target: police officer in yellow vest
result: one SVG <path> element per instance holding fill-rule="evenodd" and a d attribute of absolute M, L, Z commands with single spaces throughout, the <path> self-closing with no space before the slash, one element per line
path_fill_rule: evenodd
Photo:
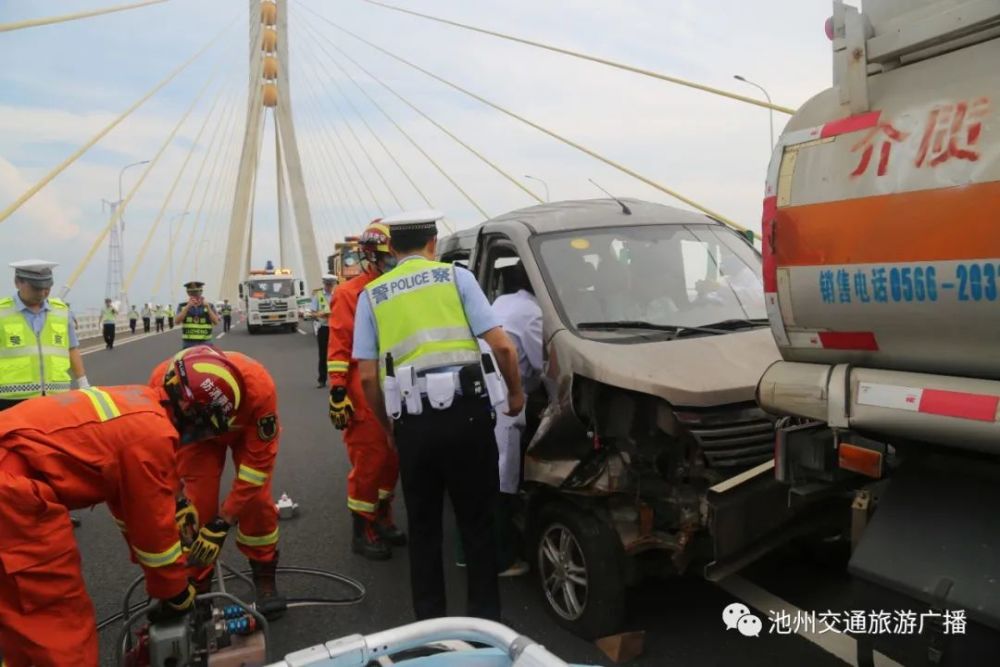
<path fill-rule="evenodd" d="M 311 305 L 311 316 L 317 323 L 316 334 L 319 357 L 317 387 L 326 387 L 328 373 L 327 368 L 327 358 L 329 338 L 329 320 L 334 291 L 339 280 L 335 275 L 327 273 L 322 276 L 323 288 L 315 291 L 313 297 Z"/>
<path fill-rule="evenodd" d="M 381 222 L 390 228 L 390 249 L 399 265 L 370 282 L 358 301 L 353 350 L 367 401 L 398 450 L 403 490 L 409 523 L 411 582 L 414 608 L 418 620 L 447 615 L 442 557 L 442 509 L 444 492 L 449 494 L 466 554 L 469 615 L 498 620 L 500 616 L 494 525 L 494 514 L 498 500 L 498 451 L 493 431 L 494 407 L 506 398 L 511 416 L 519 414 L 524 402 L 515 347 L 504 332 L 473 275 L 463 268 L 434 261 L 437 237 L 436 223 L 443 215 L 433 210 L 388 217 Z M 486 341 L 493 355 L 482 355 L 476 337 Z"/>
<path fill-rule="evenodd" d="M 231 328 L 232 314 L 232 306 L 226 298 L 222 306 L 223 330 L 224 332 L 228 332 Z"/>
<path fill-rule="evenodd" d="M 10 264 L 15 270 L 15 285 L 18 291 L 14 296 L 0 299 L 0 411 L 30 397 L 69 391 L 74 377 L 79 388 L 89 388 L 71 312 L 65 303 L 48 295 L 53 284 L 52 269 L 57 264 L 38 260 L 26 260 Z"/>
<path fill-rule="evenodd" d="M 190 281 L 184 285 L 187 291 L 189 299 L 178 311 L 176 318 L 182 325 L 182 348 L 186 349 L 193 346 L 210 342 L 213 337 L 213 327 L 219 324 L 221 319 L 210 302 L 206 302 L 202 296 L 204 283 L 199 281 Z"/>

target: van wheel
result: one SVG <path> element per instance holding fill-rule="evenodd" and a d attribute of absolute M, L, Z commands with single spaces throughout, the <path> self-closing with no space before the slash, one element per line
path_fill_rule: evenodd
<path fill-rule="evenodd" d="M 259 331 L 259 327 L 254 325 L 248 325 L 248 330 L 249 334 L 254 335 L 258 333 Z"/>
<path fill-rule="evenodd" d="M 624 619 L 625 598 L 625 557 L 618 534 L 599 518 L 567 504 L 555 503 L 544 507 L 540 513 L 536 557 L 540 588 L 550 613 L 558 623 L 579 636 L 589 639 L 610 635 L 619 629 Z"/>

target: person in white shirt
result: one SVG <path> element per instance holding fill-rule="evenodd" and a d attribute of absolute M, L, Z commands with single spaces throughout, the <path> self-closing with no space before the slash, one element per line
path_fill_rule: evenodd
<path fill-rule="evenodd" d="M 543 364 L 542 312 L 522 265 L 518 264 L 505 270 L 504 280 L 506 293 L 496 298 L 492 306 L 503 328 L 514 344 L 518 355 L 518 363 L 525 394 L 529 394 L 541 385 Z M 528 564 L 518 558 L 517 533 L 512 523 L 513 505 L 519 488 L 521 469 L 521 443 L 526 424 L 525 410 L 515 417 L 505 415 L 506 405 L 497 406 L 495 432 L 499 454 L 500 488 L 500 506 L 498 514 L 499 562 L 500 576 L 517 576 L 528 572 Z"/>

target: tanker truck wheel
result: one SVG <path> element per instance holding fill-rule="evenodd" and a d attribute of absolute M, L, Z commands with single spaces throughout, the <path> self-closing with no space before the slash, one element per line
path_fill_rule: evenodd
<path fill-rule="evenodd" d="M 256 335 L 259 331 L 259 327 L 255 325 L 248 325 L 248 333 L 252 335 Z"/>
<path fill-rule="evenodd" d="M 619 536 L 611 527 L 594 515 L 567 503 L 555 502 L 542 507 L 538 523 L 539 529 L 535 552 L 540 589 L 549 612 L 557 623 L 579 636 L 590 639 L 611 635 L 618 630 L 624 620 L 625 600 L 625 557 Z"/>

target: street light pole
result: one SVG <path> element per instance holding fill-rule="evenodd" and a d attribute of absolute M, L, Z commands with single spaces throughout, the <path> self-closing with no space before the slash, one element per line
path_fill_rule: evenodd
<path fill-rule="evenodd" d="M 544 186 L 546 195 L 546 202 L 550 201 L 549 188 L 547 183 L 543 180 L 537 177 L 529 175 L 525 175 L 524 178 L 534 180 L 540 182 Z"/>
<path fill-rule="evenodd" d="M 114 205 L 114 212 L 118 213 L 118 208 L 123 204 L 123 176 L 125 171 L 133 167 L 150 163 L 149 159 L 128 164 L 122 167 L 119 173 L 118 186 L 118 198 Z M 120 258 L 124 263 L 124 220 L 123 213 L 118 214 L 119 232 L 119 246 L 122 257 Z M 124 284 L 121 284 L 120 299 L 124 308 L 128 308 L 128 303 L 127 296 L 124 291 Z"/>
<path fill-rule="evenodd" d="M 173 222 L 179 218 L 182 218 L 190 213 L 190 211 L 185 211 L 175 215 L 168 220 L 168 270 L 170 287 L 169 293 L 171 313 L 176 306 L 174 289 L 175 289 L 173 273 L 173 243 L 174 239 L 173 228 Z"/>
<path fill-rule="evenodd" d="M 735 79 L 753 86 L 759 89 L 763 93 L 769 104 L 773 104 L 770 96 L 764 87 L 752 81 L 751 81 L 740 75 L 734 75 Z M 770 136 L 770 146 L 773 151 L 774 141 L 773 105 L 769 110 Z"/>

